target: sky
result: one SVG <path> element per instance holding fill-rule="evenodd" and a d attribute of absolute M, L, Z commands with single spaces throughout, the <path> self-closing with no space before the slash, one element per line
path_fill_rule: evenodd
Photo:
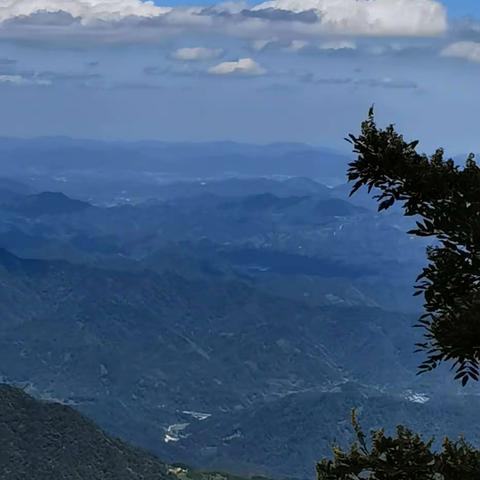
<path fill-rule="evenodd" d="M 450 15 L 455 16 L 467 16 L 478 15 L 480 12 L 480 3 L 476 0 L 450 0 L 443 2 L 447 8 Z"/>
<path fill-rule="evenodd" d="M 201 141 L 230 140 L 255 143 L 297 141 L 341 149 L 349 148 L 343 138 L 349 133 L 357 133 L 370 105 L 374 104 L 379 125 L 394 123 L 407 138 L 419 139 L 421 148 L 428 152 L 441 145 L 453 154 L 480 150 L 480 93 L 480 2 L 474 0 L 271 0 L 255 2 L 216 2 L 203 0 L 194 4 L 172 0 L 168 2 L 135 0 L 0 0 L 0 136 L 28 137 L 58 135 L 86 138 L 133 140 Z"/>

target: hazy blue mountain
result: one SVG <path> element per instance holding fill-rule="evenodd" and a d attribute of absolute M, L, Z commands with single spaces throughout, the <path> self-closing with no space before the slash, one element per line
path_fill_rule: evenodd
<path fill-rule="evenodd" d="M 32 193 L 32 189 L 26 185 L 20 182 L 13 180 L 9 178 L 4 178 L 0 177 L 0 204 L 4 204 L 13 202 L 24 195 Z"/>
<path fill-rule="evenodd" d="M 13 179 L 9 178 L 0 177 L 0 190 L 3 190 L 18 194 L 25 194 L 23 195 L 34 193 L 31 187 L 26 184 Z"/>
<path fill-rule="evenodd" d="M 164 200 L 179 198 L 189 198 L 207 194 L 224 197 L 235 197 L 256 196 L 269 194 L 279 197 L 284 197 L 308 195 L 314 195 L 325 198 L 330 197 L 331 193 L 330 189 L 324 185 L 315 181 L 300 177 L 293 177 L 280 180 L 272 178 L 265 177 L 263 178 L 237 178 L 215 179 L 203 179 L 191 181 L 187 181 L 175 182 L 157 186 L 154 197 Z"/>
<path fill-rule="evenodd" d="M 331 185 L 343 182 L 349 157 L 331 150 L 307 145 L 291 143 L 264 145 L 250 145 L 231 142 L 197 143 L 135 142 L 107 142 L 71 139 L 62 137 L 47 137 L 35 139 L 0 138 L 0 175 L 13 178 L 26 183 L 36 191 L 62 191 L 74 197 L 99 203 L 118 202 L 126 203 L 161 197 L 179 190 L 180 186 L 160 192 L 159 187 L 168 183 L 186 180 L 206 180 L 245 177 L 279 177 L 283 178 L 300 177 L 319 180 Z"/>
<path fill-rule="evenodd" d="M 349 440 L 348 411 L 353 404 L 364 408 L 367 425 L 394 424 L 397 410 L 420 431 L 432 432 L 431 416 L 447 431 L 460 434 L 465 425 L 453 426 L 465 400 L 437 374 L 427 378 L 414 376 L 419 359 L 412 349 L 421 332 L 411 327 L 421 309 L 418 297 L 412 297 L 412 284 L 424 260 L 425 242 L 414 240 L 405 234 L 409 221 L 396 212 L 380 216 L 373 210 L 342 196 L 343 189 L 329 188 L 313 179 L 264 177 L 181 179 L 167 184 L 149 179 L 124 180 L 131 174 L 109 166 L 102 172 L 91 164 L 93 170 L 70 170 L 71 177 L 55 180 L 44 172 L 30 183 L 65 185 L 69 194 L 20 191 L 0 205 L 0 372 L 3 381 L 22 385 L 36 397 L 61 400 L 94 419 L 109 432 L 155 452 L 169 462 L 190 460 L 198 466 L 220 467 L 244 474 L 263 473 L 309 477 L 314 457 L 325 454 L 335 436 L 340 441 Z M 41 140 L 38 148 L 83 148 L 86 144 L 65 139 Z M 121 202 L 122 188 L 131 188 L 138 201 Z M 311 421 L 310 435 L 300 436 L 301 429 Z M 476 442 L 476 432 L 465 427 L 465 433 Z M 229 145 L 216 147 L 243 150 L 246 146 Z M 180 151 L 193 155 L 194 149 L 183 145 Z M 160 145 L 146 145 L 141 148 L 158 151 Z M 275 155 L 286 146 L 269 147 Z M 436 408 L 444 400 L 450 403 L 447 409 Z M 93 143 L 92 151 L 107 147 Z M 253 156 L 258 146 L 246 149 Z"/>
<path fill-rule="evenodd" d="M 263 193 L 251 194 L 252 180 L 237 180 L 235 196 L 209 193 L 151 201 L 136 205 L 125 205 L 108 208 L 90 207 L 87 203 L 71 200 L 62 195 L 47 194 L 51 200 L 50 204 L 35 201 L 31 207 L 0 206 L 0 245 L 21 256 L 44 258 L 62 258 L 72 261 L 97 263 L 101 257 L 116 265 L 130 258 L 136 261 L 183 243 L 191 261 L 205 263 L 202 259 L 205 255 L 214 270 L 235 270 L 275 289 L 276 294 L 282 290 L 277 274 L 302 275 L 295 283 L 306 285 L 306 277 L 313 277 L 311 286 L 298 293 L 316 298 L 318 288 L 325 294 L 337 294 L 339 289 L 360 291 L 368 303 L 397 308 L 401 305 L 410 310 L 419 304 L 411 296 L 411 284 L 420 267 L 425 242 L 413 242 L 400 230 L 407 228 L 400 216 L 377 217 L 373 212 L 335 197 L 328 196 L 328 189 L 316 188 L 314 195 L 308 181 L 303 194 L 294 195 L 284 188 L 286 182 L 269 180 L 254 186 L 271 189 Z M 348 269 L 362 273 L 350 276 L 348 284 L 339 285 L 333 277 L 346 277 L 344 273 L 335 274 L 335 268 L 344 268 L 348 263 Z M 15 204 L 29 206 L 32 199 L 43 199 L 45 194 L 21 197 Z M 231 180 L 214 182 L 216 191 L 229 191 Z M 292 179 L 296 192 L 305 181 Z M 330 278 L 329 284 L 319 285 L 319 278 Z M 331 272 L 326 277 L 324 268 L 329 263 Z M 31 222 L 32 208 L 37 221 Z"/>
<path fill-rule="evenodd" d="M 46 137 L 35 139 L 0 139 L 0 152 L 2 160 L 2 170 L 13 172 L 19 172 L 26 168 L 31 173 L 40 171 L 61 173 L 67 171 L 98 169 L 136 170 L 179 175 L 183 177 L 210 176 L 230 174 L 256 176 L 273 175 L 307 176 L 311 178 L 334 177 L 344 178 L 345 166 L 348 157 L 333 151 L 303 144 L 281 143 L 266 145 L 252 145 L 230 142 L 193 143 L 139 142 L 109 142 Z"/>

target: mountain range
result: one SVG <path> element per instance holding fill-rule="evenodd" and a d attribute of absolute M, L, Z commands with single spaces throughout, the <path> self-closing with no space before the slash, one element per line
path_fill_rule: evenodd
<path fill-rule="evenodd" d="M 478 433 L 468 419 L 478 406 L 476 385 L 460 390 L 438 371 L 426 377 L 415 375 L 421 358 L 412 351 L 422 332 L 412 327 L 421 311 L 421 299 L 412 296 L 414 281 L 423 264 L 426 241 L 411 238 L 405 233 L 415 221 L 397 209 L 379 216 L 368 194 L 348 198 L 349 185 L 328 183 L 331 174 L 346 167 L 332 152 L 323 152 L 333 170 L 319 168 L 318 149 L 296 145 L 250 146 L 231 144 L 209 145 L 109 144 L 58 139 L 39 139 L 26 142 L 1 139 L 0 195 L 0 381 L 18 386 L 37 399 L 61 402 L 96 422 L 104 431 L 160 456 L 168 466 L 178 461 L 199 468 L 227 470 L 237 474 L 307 479 L 313 477 L 315 460 L 329 453 L 333 441 L 345 445 L 352 437 L 348 415 L 355 406 L 365 429 L 402 423 L 428 435 L 464 433 L 471 442 L 479 442 Z M 227 174 L 224 170 L 226 160 L 245 170 Z M 318 174 L 302 170 L 311 161 Z"/>

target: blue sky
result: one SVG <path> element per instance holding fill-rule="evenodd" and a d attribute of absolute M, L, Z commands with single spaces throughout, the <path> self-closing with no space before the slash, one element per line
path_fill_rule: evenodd
<path fill-rule="evenodd" d="M 478 15 L 480 12 L 480 2 L 477 0 L 445 0 L 444 3 L 447 7 L 450 14 L 455 16 L 472 15 Z"/>
<path fill-rule="evenodd" d="M 3 114 L 0 118 L 0 135 L 27 136 L 52 135 L 114 139 L 231 140 L 252 142 L 301 141 L 344 149 L 343 136 L 357 130 L 370 105 L 375 102 L 379 122 L 393 122 L 409 137 L 419 138 L 427 151 L 441 144 L 453 152 L 480 151 L 478 126 L 480 63 L 480 16 L 475 1 L 462 0 L 443 3 L 433 0 L 271 0 L 255 5 L 241 2 L 201 5 L 155 5 L 138 0 L 19 0 L 0 12 L 0 99 Z"/>

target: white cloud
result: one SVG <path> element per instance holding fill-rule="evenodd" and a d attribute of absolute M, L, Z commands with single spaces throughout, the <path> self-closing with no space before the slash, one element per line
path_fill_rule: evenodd
<path fill-rule="evenodd" d="M 11 75 L 0 75 L 0 84 L 8 84 L 17 86 L 30 85 L 37 85 L 46 86 L 51 85 L 51 80 L 42 79 L 28 78 L 21 75 L 13 74 Z"/>
<path fill-rule="evenodd" d="M 222 49 L 215 48 L 197 47 L 186 47 L 178 49 L 174 52 L 173 51 L 172 57 L 178 60 L 186 61 L 190 61 L 207 60 L 217 58 L 223 53 Z"/>
<path fill-rule="evenodd" d="M 25 16 L 29 16 L 38 12 L 46 12 L 51 13 L 64 12 L 81 19 L 85 22 L 96 20 L 113 21 L 119 20 L 130 16 L 147 17 L 154 17 L 171 11 L 172 9 L 168 7 L 160 7 L 155 5 L 152 1 L 132 0 L 0 0 L 0 22 L 17 17 Z"/>
<path fill-rule="evenodd" d="M 241 75 L 256 76 L 265 74 L 266 70 L 257 63 L 251 58 L 242 58 L 236 61 L 227 62 L 223 62 L 209 69 L 208 72 L 215 75 Z"/>
<path fill-rule="evenodd" d="M 222 2 L 212 6 L 211 9 L 218 12 L 227 12 L 233 14 L 239 13 L 243 10 L 250 8 L 246 1 L 225 1 L 227 2 Z"/>
<path fill-rule="evenodd" d="M 312 10 L 316 12 L 320 19 L 316 26 L 328 32 L 333 33 L 360 35 L 424 36 L 437 35 L 447 31 L 447 16 L 445 7 L 438 1 L 434 0 L 271 0 L 255 6 L 252 10 L 277 9 L 298 12 Z"/>
<path fill-rule="evenodd" d="M 22 76 L 18 75 L 0 75 L 0 83 L 4 83 L 11 84 L 20 85 L 25 83 L 27 81 Z"/>
<path fill-rule="evenodd" d="M 480 43 L 476 42 L 466 41 L 462 41 L 451 44 L 442 50 L 441 55 L 445 57 L 451 57 L 465 59 L 472 62 L 476 62 L 480 63 Z"/>
<path fill-rule="evenodd" d="M 319 47 L 322 50 L 338 50 L 345 49 L 354 50 L 357 48 L 355 42 L 346 40 L 333 40 L 335 41 L 330 41 L 322 43 Z"/>

